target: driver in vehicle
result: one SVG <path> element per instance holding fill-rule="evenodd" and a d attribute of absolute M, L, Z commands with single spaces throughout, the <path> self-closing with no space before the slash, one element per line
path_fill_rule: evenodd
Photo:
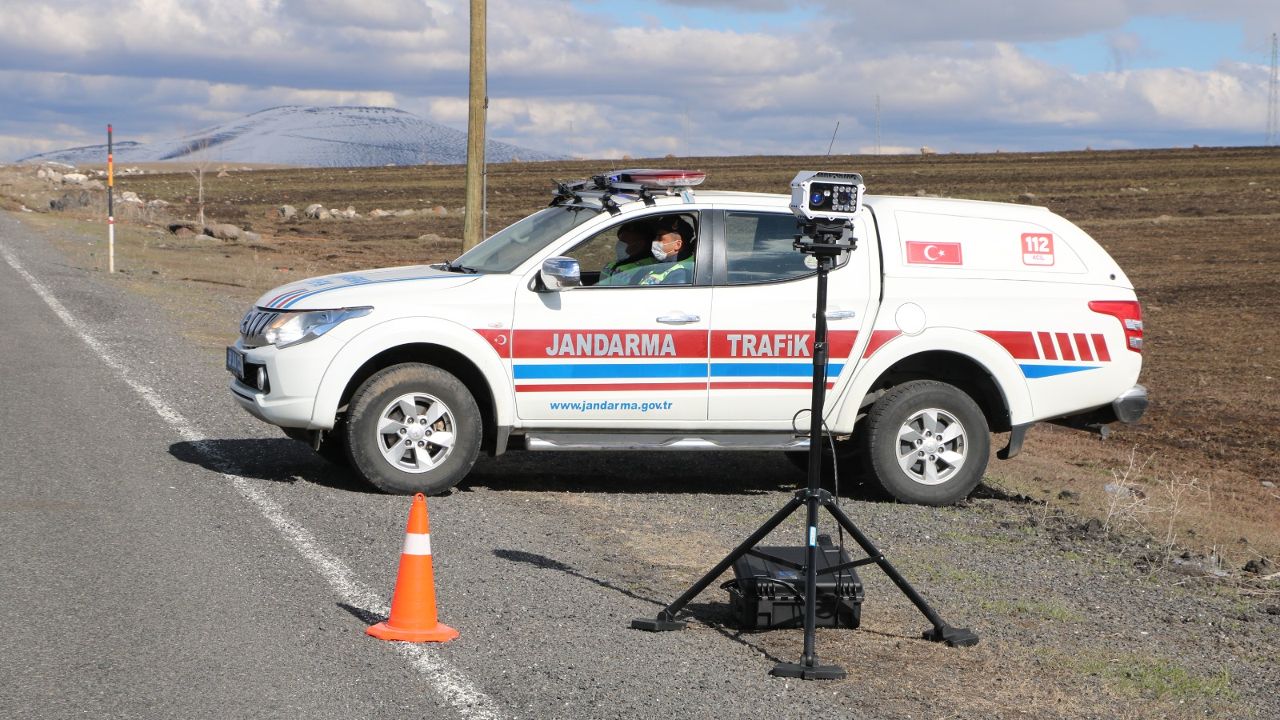
<path fill-rule="evenodd" d="M 668 215 L 653 221 L 637 221 L 623 226 L 618 232 L 619 241 L 617 249 L 618 257 L 627 256 L 603 268 L 599 286 L 669 285 L 692 284 L 693 278 L 694 228 L 689 222 L 677 215 Z"/>
<path fill-rule="evenodd" d="M 623 225 L 617 230 L 616 259 L 602 268 L 598 285 L 624 285 L 635 284 L 636 280 L 634 270 L 657 263 L 651 251 L 651 243 L 656 229 L 649 221 L 637 220 Z"/>
<path fill-rule="evenodd" d="M 658 263 L 649 268 L 638 284 L 643 285 L 677 285 L 692 284 L 694 276 L 694 228 L 688 221 L 676 215 L 662 217 L 658 220 L 656 236 L 652 243 L 651 253 Z"/>

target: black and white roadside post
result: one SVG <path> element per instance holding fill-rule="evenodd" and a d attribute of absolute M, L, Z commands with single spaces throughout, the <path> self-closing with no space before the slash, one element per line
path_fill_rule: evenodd
<path fill-rule="evenodd" d="M 107 124 L 107 202 L 108 216 L 107 220 L 108 228 L 108 273 L 114 273 L 114 254 L 115 226 L 113 207 L 113 153 L 112 124 Z"/>
<path fill-rule="evenodd" d="M 976 645 L 979 637 L 970 630 L 950 627 L 839 507 L 831 493 L 821 487 L 823 422 L 828 354 L 826 313 L 828 273 L 843 255 L 856 249 L 853 222 L 859 215 L 864 187 L 860 174 L 806 171 L 792 181 L 792 211 L 797 215 L 800 231 L 794 243 L 795 248 L 816 260 L 817 282 L 809 440 L 808 485 L 796 493 L 790 501 L 656 617 L 632 620 L 632 628 L 657 632 L 683 629 L 688 622 L 677 615 L 695 598 L 745 554 L 778 561 L 755 547 L 802 505 L 806 510 L 803 655 L 797 663 L 779 663 L 770 671 L 771 675 L 809 680 L 846 678 L 847 672 L 837 665 L 823 665 L 818 661 L 815 644 L 818 575 L 833 575 L 868 564 L 876 564 L 932 625 L 922 634 L 922 638 L 956 647 Z M 819 506 L 825 508 L 867 555 L 863 558 L 817 570 L 818 535 L 817 522 Z"/>

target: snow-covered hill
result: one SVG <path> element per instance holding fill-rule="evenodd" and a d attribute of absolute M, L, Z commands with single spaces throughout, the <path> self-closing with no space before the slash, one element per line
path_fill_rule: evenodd
<path fill-rule="evenodd" d="M 150 143 L 118 142 L 113 146 L 116 163 L 192 160 L 202 156 L 214 163 L 263 163 L 302 166 L 335 167 L 464 163 L 466 159 L 466 133 L 434 123 L 395 108 L 347 106 L 323 107 L 285 106 L 267 109 L 175 139 Z M 65 149 L 29 156 L 19 162 L 57 161 L 72 164 L 105 162 L 105 144 Z M 486 159 L 490 162 L 557 160 L 566 157 L 523 148 L 492 140 L 487 144 Z"/>

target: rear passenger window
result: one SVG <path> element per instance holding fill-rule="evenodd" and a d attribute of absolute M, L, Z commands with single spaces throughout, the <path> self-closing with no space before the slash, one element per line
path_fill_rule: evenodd
<path fill-rule="evenodd" d="M 797 230 L 797 221 L 793 215 L 772 213 L 726 212 L 726 244 L 727 284 L 733 285 L 781 281 L 812 274 L 816 271 L 805 264 L 807 255 L 795 249 L 793 244 Z M 849 255 L 845 254 L 839 262 L 844 263 Z"/>

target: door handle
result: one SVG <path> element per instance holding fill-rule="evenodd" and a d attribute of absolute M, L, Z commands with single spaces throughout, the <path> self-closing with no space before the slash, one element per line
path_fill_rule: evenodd
<path fill-rule="evenodd" d="M 825 317 L 829 320 L 851 319 L 856 317 L 856 311 L 850 310 L 829 310 L 825 312 Z M 816 317 L 816 314 L 812 314 L 811 317 Z"/>
<path fill-rule="evenodd" d="M 675 325 L 695 323 L 700 321 L 700 316 L 680 312 L 676 312 L 656 317 L 657 322 L 665 324 L 671 324 Z"/>

